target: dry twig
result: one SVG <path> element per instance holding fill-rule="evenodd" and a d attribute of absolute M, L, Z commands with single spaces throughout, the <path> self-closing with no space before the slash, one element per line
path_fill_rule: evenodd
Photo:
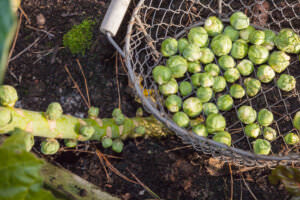
<path fill-rule="evenodd" d="M 116 80 L 118 95 L 118 106 L 120 110 L 121 108 L 121 98 L 119 85 L 118 72 L 118 57 L 116 54 L 115 61 L 116 75 Z"/>
<path fill-rule="evenodd" d="M 233 177 L 232 172 L 231 165 L 232 164 L 228 163 L 229 171 L 230 172 L 231 184 L 230 196 L 230 200 L 234 199 L 233 198 L 233 186 L 234 182 L 233 181 Z"/>
<path fill-rule="evenodd" d="M 89 91 L 87 83 L 87 79 L 86 78 L 81 64 L 80 63 L 80 62 L 77 58 L 76 61 L 78 65 L 83 76 L 85 85 L 86 93 L 88 101 L 88 107 L 90 108 L 91 105 L 90 100 Z"/>
<path fill-rule="evenodd" d="M 245 180 L 242 174 L 239 175 L 241 176 L 244 183 L 244 184 L 253 198 L 256 200 L 258 199 L 256 197 L 249 186 Z"/>

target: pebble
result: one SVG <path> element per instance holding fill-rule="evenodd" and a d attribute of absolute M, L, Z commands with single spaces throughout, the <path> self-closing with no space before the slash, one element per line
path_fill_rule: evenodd
<path fill-rule="evenodd" d="M 36 18 L 37 23 L 39 26 L 43 26 L 46 22 L 46 19 L 42 13 L 41 13 L 37 15 Z"/>

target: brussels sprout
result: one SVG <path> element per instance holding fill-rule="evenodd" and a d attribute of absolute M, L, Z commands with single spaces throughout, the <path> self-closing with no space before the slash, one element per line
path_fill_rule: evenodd
<path fill-rule="evenodd" d="M 254 78 L 247 78 L 244 80 L 244 84 L 246 88 L 246 92 L 248 95 L 248 96 L 252 97 L 256 95 L 257 95 L 261 88 L 261 82 L 258 80 Z"/>
<path fill-rule="evenodd" d="M 222 22 L 218 17 L 214 16 L 209 16 L 211 17 L 208 17 L 205 21 L 204 27 L 207 32 L 209 36 L 215 36 L 219 34 L 223 31 L 223 27 L 224 27 Z"/>
<path fill-rule="evenodd" d="M 232 59 L 234 58 L 228 55 L 223 55 L 225 56 L 221 56 L 218 60 L 218 62 L 221 68 L 226 71 L 227 70 L 235 67 L 236 64 L 234 59 Z"/>
<path fill-rule="evenodd" d="M 64 139 L 64 143 L 66 147 L 73 148 L 77 146 L 78 142 L 77 140 L 73 139 Z"/>
<path fill-rule="evenodd" d="M 289 29 L 285 28 L 287 29 L 282 29 L 276 37 L 275 36 L 274 42 L 277 48 L 283 51 L 288 53 L 292 53 L 296 54 L 300 53 L 300 37 L 291 29 Z"/>
<path fill-rule="evenodd" d="M 238 40 L 237 40 L 233 43 L 232 47 L 231 52 L 232 57 L 236 59 L 243 59 L 246 55 L 247 57 L 248 51 L 248 46 L 247 42 L 241 39 Z"/>
<path fill-rule="evenodd" d="M 212 89 L 207 87 L 201 87 L 197 89 L 197 93 L 196 94 L 198 98 L 199 98 L 202 103 L 205 103 L 211 100 L 214 94 Z"/>
<path fill-rule="evenodd" d="M 217 105 L 219 109 L 219 110 L 224 111 L 228 111 L 232 109 L 233 105 L 233 100 L 231 96 L 227 94 L 225 95 L 220 96 L 217 100 Z"/>
<path fill-rule="evenodd" d="M 192 91 L 192 87 L 191 83 L 187 82 L 188 81 L 184 81 L 180 83 L 179 89 L 180 93 L 182 96 L 186 96 L 190 94 Z"/>
<path fill-rule="evenodd" d="M 238 39 L 239 37 L 239 31 L 238 31 L 231 26 L 226 26 L 225 30 L 224 28 L 224 33 L 222 33 L 230 37 L 231 40 L 234 41 Z"/>
<path fill-rule="evenodd" d="M 277 81 L 277 86 L 282 90 L 286 92 L 288 92 L 292 90 L 296 87 L 296 79 L 294 77 L 287 74 L 282 74 L 278 80 Z"/>
<path fill-rule="evenodd" d="M 270 126 L 268 125 L 272 124 L 274 118 L 272 112 L 266 109 L 263 109 L 259 111 L 258 116 L 258 123 L 262 126 Z"/>
<path fill-rule="evenodd" d="M 269 141 L 262 139 L 256 139 L 253 143 L 253 149 L 255 154 L 264 155 L 268 155 L 270 153 L 271 149 L 271 145 Z"/>
<path fill-rule="evenodd" d="M 217 142 L 222 143 L 228 146 L 231 146 L 231 136 L 228 132 L 224 131 L 218 131 L 220 132 L 216 132 L 213 137 L 213 140 Z"/>
<path fill-rule="evenodd" d="M 61 105 L 58 103 L 56 102 L 52 102 L 54 103 L 49 104 L 47 110 L 45 114 L 46 118 L 50 120 L 55 120 L 59 119 L 62 115 L 63 111 Z"/>
<path fill-rule="evenodd" d="M 204 122 L 204 118 L 201 116 L 198 117 L 194 119 L 190 120 L 190 126 L 193 127 L 194 127 L 198 125 L 203 123 Z"/>
<path fill-rule="evenodd" d="M 251 123 L 253 124 L 248 124 L 245 128 L 245 134 L 249 137 L 253 138 L 257 138 L 260 134 L 260 126 L 256 123 Z"/>
<path fill-rule="evenodd" d="M 25 150 L 28 152 L 31 150 L 34 145 L 34 143 L 35 143 L 33 134 L 30 133 L 23 130 L 19 128 L 16 128 L 10 133 L 15 134 L 25 134 L 23 138 Z"/>
<path fill-rule="evenodd" d="M 236 12 L 232 14 L 230 18 L 230 22 L 231 26 L 232 26 L 237 30 L 239 30 L 247 28 L 249 26 L 250 22 L 249 18 L 243 13 L 241 12 Z"/>
<path fill-rule="evenodd" d="M 91 118 L 97 118 L 99 114 L 99 108 L 95 107 L 90 107 L 88 111 L 88 117 Z"/>
<path fill-rule="evenodd" d="M 183 102 L 183 111 L 190 117 L 195 117 L 199 115 L 201 113 L 202 109 L 202 104 L 200 100 L 201 99 L 199 99 L 195 97 L 191 97 L 187 99 Z"/>
<path fill-rule="evenodd" d="M 243 59 L 237 66 L 238 71 L 239 69 L 240 74 L 244 76 L 248 76 L 254 71 L 254 67 L 253 63 L 249 60 L 247 59 Z"/>
<path fill-rule="evenodd" d="M 174 78 L 180 78 L 184 76 L 184 75 L 187 71 L 188 67 L 188 63 L 182 56 L 176 55 L 177 56 L 172 56 L 167 60 L 166 65 L 171 71 Z"/>
<path fill-rule="evenodd" d="M 11 111 L 5 108 L 1 107 L 0 108 L 0 127 L 4 127 L 10 123 L 11 121 L 12 116 Z"/>
<path fill-rule="evenodd" d="M 136 117 L 143 117 L 144 113 L 143 108 L 139 107 L 136 111 Z"/>
<path fill-rule="evenodd" d="M 54 154 L 59 150 L 60 146 L 59 142 L 55 139 L 51 138 L 49 138 L 45 140 L 41 143 L 41 152 L 46 155 L 52 155 Z"/>
<path fill-rule="evenodd" d="M 191 44 L 195 44 L 198 47 L 203 47 L 208 44 L 207 43 L 209 39 L 208 37 L 208 33 L 206 31 L 203 27 L 193 27 L 195 28 L 191 28 L 188 34 L 188 39 Z"/>
<path fill-rule="evenodd" d="M 216 36 L 212 39 L 211 46 L 211 48 L 215 55 L 220 56 L 226 55 L 229 54 L 232 47 L 232 42 L 228 36 L 223 34 L 220 34 Z"/>
<path fill-rule="evenodd" d="M 258 68 L 257 73 L 257 77 L 260 81 L 264 83 L 268 83 L 272 81 L 275 77 L 275 73 L 273 69 L 270 66 L 266 65 L 262 65 Z"/>
<path fill-rule="evenodd" d="M 114 118 L 119 116 L 123 114 L 122 113 L 121 109 L 117 108 L 115 108 L 112 113 L 112 115 Z"/>
<path fill-rule="evenodd" d="M 199 59 L 201 63 L 206 64 L 213 62 L 215 57 L 212 51 L 208 48 L 200 48 L 200 57 Z"/>
<path fill-rule="evenodd" d="M 111 138 L 106 136 L 104 137 L 103 137 L 101 141 L 103 149 L 104 148 L 108 148 L 112 146 L 113 142 Z"/>
<path fill-rule="evenodd" d="M 164 57 L 168 57 L 172 56 L 176 54 L 178 50 L 178 43 L 176 39 L 172 38 L 169 38 L 165 39 L 162 43 L 161 48 L 161 52 Z"/>
<path fill-rule="evenodd" d="M 250 106 L 241 106 L 238 110 L 238 117 L 241 122 L 245 124 L 250 124 L 255 122 L 257 115 L 256 111 Z"/>
<path fill-rule="evenodd" d="M 293 122 L 293 126 L 300 131 L 300 111 L 298 111 L 294 117 Z"/>
<path fill-rule="evenodd" d="M 114 120 L 117 125 L 123 125 L 125 121 L 125 116 L 122 114 L 119 115 L 115 117 L 113 117 Z"/>
<path fill-rule="evenodd" d="M 276 36 L 276 35 L 273 31 L 269 30 L 264 30 L 265 36 L 265 40 L 263 44 L 261 45 L 267 48 L 268 50 L 272 50 L 274 47 L 274 40 Z"/>
<path fill-rule="evenodd" d="M 248 55 L 249 59 L 255 64 L 257 64 L 257 65 L 265 63 L 268 60 L 269 56 L 269 52 L 267 48 L 262 46 L 257 45 L 253 45 L 249 47 Z"/>
<path fill-rule="evenodd" d="M 162 94 L 166 96 L 177 93 L 178 89 L 178 84 L 176 80 L 172 78 L 171 80 L 166 83 L 159 86 L 159 90 Z"/>
<path fill-rule="evenodd" d="M 192 131 L 198 135 L 203 137 L 207 137 L 208 135 L 207 129 L 206 129 L 205 125 L 201 124 L 198 124 L 200 125 L 195 125 L 197 126 L 193 127 Z"/>
<path fill-rule="evenodd" d="M 206 120 L 206 126 L 208 133 L 214 133 L 220 131 L 224 131 L 226 127 L 226 122 L 224 117 L 220 114 L 212 114 L 208 115 L 208 116 Z"/>
<path fill-rule="evenodd" d="M 210 75 L 211 74 L 204 72 L 206 73 L 196 73 L 191 76 L 191 81 L 193 85 L 199 87 L 199 86 L 206 87 L 211 87 L 213 85 L 214 81 L 214 77 Z"/>
<path fill-rule="evenodd" d="M 240 76 L 240 74 L 238 70 L 239 69 L 233 68 L 226 70 L 226 73 L 225 71 L 224 76 L 227 82 L 232 83 L 233 83 L 238 80 L 239 80 Z"/>
<path fill-rule="evenodd" d="M 276 130 L 270 127 L 264 127 L 263 133 L 264 139 L 271 141 L 275 140 L 277 135 L 277 134 Z"/>
<path fill-rule="evenodd" d="M 139 135 L 144 135 L 146 132 L 146 128 L 143 126 L 137 126 L 136 128 L 135 126 L 134 132 Z"/>
<path fill-rule="evenodd" d="M 265 32 L 260 30 L 256 30 L 252 32 L 249 37 L 250 42 L 255 45 L 260 45 L 264 43 L 265 39 Z"/>
<path fill-rule="evenodd" d="M 160 65 L 158 66 L 157 66 L 152 70 L 152 74 L 153 78 L 157 84 L 158 83 L 160 85 L 166 83 L 171 79 L 172 75 L 172 71 L 170 70 L 171 69 L 164 66 Z"/>
<path fill-rule="evenodd" d="M 206 116 L 209 116 L 211 114 L 218 114 L 219 112 L 218 108 L 217 107 L 214 103 L 204 103 L 203 106 L 203 111 Z"/>
<path fill-rule="evenodd" d="M 290 62 L 290 56 L 285 53 L 282 51 L 275 51 L 273 52 L 272 52 L 269 58 L 268 62 L 269 64 L 275 72 L 280 73 L 282 72 L 289 66 Z"/>
<path fill-rule="evenodd" d="M 216 92 L 221 92 L 226 88 L 227 84 L 225 78 L 222 76 L 217 76 L 216 78 L 215 76 L 213 87 L 212 87 L 215 93 Z"/>
<path fill-rule="evenodd" d="M 189 118 L 187 114 L 183 112 L 178 112 L 174 114 L 173 117 L 173 121 L 180 127 L 187 127 L 189 124 L 190 119 Z"/>
<path fill-rule="evenodd" d="M 212 64 L 207 64 L 204 69 L 204 71 L 212 75 L 213 76 L 218 76 L 220 72 L 220 67 L 219 69 L 218 65 L 211 63 Z"/>
<path fill-rule="evenodd" d="M 178 49 L 180 53 L 181 54 L 182 54 L 185 48 L 189 45 L 189 41 L 185 38 L 182 38 L 178 40 Z"/>
<path fill-rule="evenodd" d="M 14 106 L 18 99 L 18 95 L 16 89 L 14 87 L 7 85 L 1 85 L 0 88 L 0 105 L 4 106 L 13 107 L 15 107 Z"/>
<path fill-rule="evenodd" d="M 188 61 L 193 62 L 198 61 L 200 59 L 201 53 L 200 49 L 197 45 L 193 44 L 189 44 L 184 50 L 182 54 L 184 58 L 186 58 Z"/>
<path fill-rule="evenodd" d="M 200 63 L 196 62 L 188 62 L 188 72 L 192 73 L 196 73 L 201 71 L 201 67 Z"/>
<path fill-rule="evenodd" d="M 255 31 L 255 28 L 253 26 L 249 25 L 248 27 L 242 30 L 240 30 L 240 38 L 246 41 L 247 42 L 249 42 L 249 40 L 251 33 Z"/>
<path fill-rule="evenodd" d="M 169 95 L 165 101 L 165 105 L 170 112 L 177 112 L 181 109 L 182 103 L 182 101 L 180 97 L 176 95 L 170 95 L 170 97 Z"/>
<path fill-rule="evenodd" d="M 81 135 L 83 136 L 85 140 L 87 140 L 92 137 L 92 136 L 95 132 L 95 130 L 93 126 L 82 126 L 79 131 L 80 135 Z"/>
<path fill-rule="evenodd" d="M 116 152 L 117 153 L 121 153 L 123 149 L 124 145 L 124 143 L 119 139 L 117 139 L 113 141 L 112 146 L 112 150 Z"/>
<path fill-rule="evenodd" d="M 294 133 L 291 132 L 289 133 L 288 134 L 284 136 L 284 140 L 286 144 L 291 145 L 293 145 L 298 144 L 300 140 L 298 135 Z"/>
<path fill-rule="evenodd" d="M 230 94 L 232 97 L 236 99 L 240 99 L 244 97 L 245 95 L 245 91 L 243 87 L 241 85 L 237 84 L 233 84 L 230 88 Z"/>

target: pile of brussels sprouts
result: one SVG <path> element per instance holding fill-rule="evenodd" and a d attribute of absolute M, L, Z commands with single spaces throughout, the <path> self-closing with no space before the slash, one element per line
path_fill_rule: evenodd
<path fill-rule="evenodd" d="M 290 56 L 286 53 L 295 54 L 300 53 L 300 37 L 290 29 L 283 29 L 277 34 L 270 30 L 257 30 L 251 25 L 248 17 L 243 12 L 235 12 L 230 18 L 230 25 L 225 27 L 221 20 L 215 16 L 208 17 L 203 26 L 195 27 L 190 29 L 187 36 L 179 39 L 167 38 L 161 43 L 161 54 L 167 59 L 165 65 L 156 66 L 152 71 L 153 79 L 159 86 L 160 93 L 165 96 L 164 106 L 173 114 L 173 120 L 178 126 L 186 128 L 192 127 L 192 131 L 200 136 L 206 137 L 212 134 L 212 140 L 231 146 L 231 135 L 226 130 L 226 120 L 219 111 L 230 111 L 234 105 L 234 99 L 240 99 L 246 96 L 254 98 L 261 90 L 262 84 L 267 84 L 275 79 L 276 73 L 281 74 L 276 83 L 277 87 L 286 93 L 296 88 L 296 80 L 293 76 L 283 73 L 290 64 Z M 244 131 L 247 137 L 256 139 L 253 143 L 253 151 L 258 154 L 268 155 L 271 150 L 270 142 L 277 138 L 276 130 L 270 127 L 273 121 L 273 113 L 265 108 L 257 113 L 251 106 L 241 106 L 238 110 L 238 119 L 247 126 Z M 287 145 L 296 145 L 299 141 L 299 136 L 295 133 L 290 133 L 283 137 Z M 300 114 L 299 111 L 294 120 L 298 125 L 300 131 L 299 122 Z M 194 123 L 202 114 L 205 116 L 205 120 Z M 257 139 L 261 134 L 264 139 Z"/>

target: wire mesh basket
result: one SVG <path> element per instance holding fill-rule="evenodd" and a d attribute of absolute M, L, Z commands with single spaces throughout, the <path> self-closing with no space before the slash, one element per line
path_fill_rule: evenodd
<path fill-rule="evenodd" d="M 180 38 L 185 36 L 191 27 L 202 25 L 208 16 L 218 16 L 225 24 L 228 23 L 230 15 L 237 11 L 242 11 L 249 17 L 252 25 L 259 29 L 270 29 L 276 32 L 283 28 L 292 28 L 298 35 L 300 32 L 300 4 L 299 0 L 272 0 L 268 1 L 248 0 L 142 0 L 133 2 L 135 9 L 133 10 L 125 41 L 124 54 L 130 79 L 134 84 L 137 95 L 139 96 L 146 110 L 153 114 L 154 116 L 172 130 L 182 139 L 184 143 L 191 144 L 197 150 L 226 161 L 232 161 L 237 164 L 251 166 L 270 166 L 280 164 L 300 164 L 300 145 L 290 147 L 284 142 L 283 137 L 286 133 L 292 131 L 300 135 L 299 131 L 293 128 L 292 119 L 296 112 L 300 110 L 300 65 L 299 60 L 296 55 L 291 55 L 291 64 L 284 73 L 292 75 L 296 78 L 297 84 L 296 89 L 291 92 L 282 92 L 276 85 L 276 81 L 279 77 L 278 73 L 274 81 L 268 84 L 262 84 L 262 88 L 259 94 L 251 98 L 247 96 L 242 99 L 234 101 L 234 109 L 223 113 L 227 123 L 227 131 L 231 133 L 232 137 L 232 148 L 216 142 L 208 138 L 201 137 L 195 134 L 189 129 L 184 129 L 177 126 L 172 120 L 172 116 L 163 105 L 163 96 L 159 93 L 158 88 L 152 77 L 152 69 L 159 64 L 165 64 L 166 60 L 159 52 L 160 46 L 163 40 L 169 37 Z M 252 140 L 245 136 L 244 131 L 244 125 L 237 119 L 237 109 L 244 105 L 250 105 L 257 110 L 264 108 L 269 109 L 274 115 L 274 122 L 271 126 L 278 131 L 278 136 L 272 143 L 272 151 L 269 156 L 257 155 L 253 153 L 252 146 Z M 225 92 L 216 95 L 216 97 L 225 93 L 229 93 L 229 88 L 227 87 Z M 242 86 L 243 78 L 239 79 Z M 189 75 L 185 80 L 190 81 Z M 256 71 L 252 76 L 256 78 Z M 192 96 L 195 96 L 195 89 Z M 148 93 L 152 93 L 150 97 Z"/>

